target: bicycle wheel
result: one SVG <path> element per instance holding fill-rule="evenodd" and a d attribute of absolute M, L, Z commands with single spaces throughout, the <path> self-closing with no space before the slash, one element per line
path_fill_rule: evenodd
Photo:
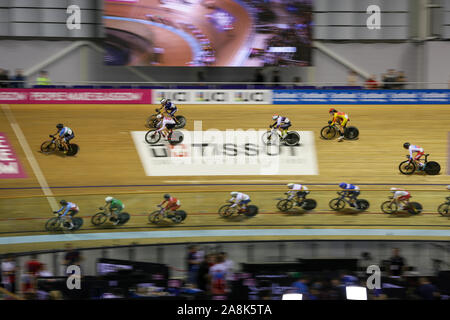
<path fill-rule="evenodd" d="M 163 219 L 163 214 L 158 210 L 153 212 L 149 215 L 149 222 L 152 223 L 156 224 L 160 223 Z"/>
<path fill-rule="evenodd" d="M 156 119 L 157 115 L 155 114 L 147 118 L 145 126 L 148 128 L 155 128 L 157 123 L 157 117 Z"/>
<path fill-rule="evenodd" d="M 181 221 L 184 221 L 186 219 L 187 215 L 187 213 L 183 210 L 177 210 L 175 213 L 176 215 L 181 217 Z"/>
<path fill-rule="evenodd" d="M 361 211 L 364 211 L 368 209 L 370 205 L 368 201 L 364 199 L 360 199 L 356 200 L 356 205 L 357 205 L 359 209 L 357 210 Z"/>
<path fill-rule="evenodd" d="M 391 201 L 386 201 L 382 203 L 381 208 L 382 212 L 383 212 L 387 214 L 391 214 L 397 212 L 398 208 L 396 203 Z"/>
<path fill-rule="evenodd" d="M 336 199 L 332 199 L 329 203 L 330 208 L 333 210 L 337 211 L 342 210 L 345 206 L 345 201 L 339 198 L 334 198 Z"/>
<path fill-rule="evenodd" d="M 416 164 L 415 166 L 414 162 L 411 162 L 408 160 L 401 162 L 399 166 L 399 169 L 401 173 L 406 175 L 410 175 L 414 173 L 416 169 Z"/>
<path fill-rule="evenodd" d="M 234 208 L 231 208 L 231 204 L 227 204 L 222 206 L 221 206 L 218 211 L 219 215 L 223 217 L 229 217 L 233 215 L 235 211 Z"/>
<path fill-rule="evenodd" d="M 293 201 L 289 199 L 283 199 L 278 202 L 276 206 L 277 206 L 277 209 L 283 212 L 285 212 L 291 209 L 292 209 L 293 205 Z"/>
<path fill-rule="evenodd" d="M 320 132 L 322 138 L 327 139 L 325 140 L 330 140 L 336 137 L 337 132 L 336 128 L 333 126 L 326 126 L 322 128 Z"/>
<path fill-rule="evenodd" d="M 430 161 L 425 164 L 425 172 L 429 175 L 435 175 L 439 174 L 441 168 L 439 164 L 440 163 L 438 163 L 434 161 Z"/>
<path fill-rule="evenodd" d="M 423 210 L 423 208 L 421 204 L 416 202 L 410 202 L 410 205 L 407 211 L 411 214 L 416 215 L 416 214 L 420 214 Z"/>
<path fill-rule="evenodd" d="M 186 124 L 186 119 L 185 117 L 180 115 L 175 117 L 178 123 L 176 124 L 175 128 L 178 129 L 184 128 Z"/>
<path fill-rule="evenodd" d="M 118 225 L 123 225 L 127 222 L 128 222 L 130 218 L 130 214 L 126 212 L 121 212 L 123 213 L 120 213 L 118 217 L 119 221 Z"/>
<path fill-rule="evenodd" d="M 77 218 L 72 218 L 72 222 L 74 226 L 72 230 L 72 231 L 76 231 L 76 230 L 80 229 L 83 224 L 83 219 L 79 217 L 75 217 Z"/>
<path fill-rule="evenodd" d="M 51 141 L 46 141 L 43 143 L 41 145 L 40 149 L 42 153 L 48 154 L 54 152 L 56 149 L 56 144 L 54 143 L 50 140 Z"/>
<path fill-rule="evenodd" d="M 151 130 L 147 132 L 145 136 L 145 141 L 149 144 L 154 144 L 159 142 L 161 138 L 161 133 L 155 130 Z"/>
<path fill-rule="evenodd" d="M 97 212 L 91 219 L 91 223 L 96 226 L 100 225 L 106 222 L 107 218 L 107 215 L 103 212 Z"/>
<path fill-rule="evenodd" d="M 353 140 L 357 138 L 359 135 L 359 131 L 356 127 L 352 126 L 348 127 L 344 130 L 344 137 L 349 140 Z"/>
<path fill-rule="evenodd" d="M 300 207 L 306 211 L 312 210 L 316 208 L 317 204 L 316 200 L 312 199 L 305 199 Z"/>
<path fill-rule="evenodd" d="M 280 139 L 279 135 L 276 132 L 268 131 L 264 133 L 262 137 L 262 140 L 265 145 L 275 144 L 279 144 L 279 139 Z"/>
<path fill-rule="evenodd" d="M 182 132 L 178 131 L 173 131 L 171 135 L 169 136 L 168 140 L 171 145 L 175 145 L 180 143 L 184 140 L 184 136 Z"/>
<path fill-rule="evenodd" d="M 438 213 L 443 216 L 445 217 L 449 217 L 450 215 L 450 203 L 442 203 L 438 208 Z"/>
<path fill-rule="evenodd" d="M 68 156 L 73 156 L 77 154 L 79 150 L 79 146 L 76 144 L 69 144 L 68 147 L 68 152 L 65 154 Z"/>
<path fill-rule="evenodd" d="M 60 226 L 60 221 L 58 217 L 55 217 L 51 218 L 46 222 L 45 229 L 48 231 L 53 231 L 57 230 Z"/>
<path fill-rule="evenodd" d="M 293 131 L 289 131 L 284 139 L 284 141 L 287 145 L 292 146 L 298 145 L 300 140 L 300 136 L 297 132 Z"/>
<path fill-rule="evenodd" d="M 244 213 L 245 216 L 250 217 L 256 216 L 258 213 L 258 207 L 254 205 L 249 205 L 247 208 L 247 209 Z"/>

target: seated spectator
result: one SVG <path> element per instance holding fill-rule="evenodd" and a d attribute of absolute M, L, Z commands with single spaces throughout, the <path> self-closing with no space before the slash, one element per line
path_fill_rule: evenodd
<path fill-rule="evenodd" d="M 398 277 L 403 275 L 403 273 L 406 269 L 406 260 L 399 254 L 400 250 L 398 248 L 394 248 L 392 257 L 389 260 L 389 272 L 391 276 L 395 276 Z"/>
<path fill-rule="evenodd" d="M 416 293 L 421 299 L 428 300 L 435 300 L 439 298 L 440 296 L 438 289 L 431 283 L 429 281 L 426 277 L 421 277 L 419 280 L 419 286 L 416 291 Z"/>
<path fill-rule="evenodd" d="M 16 292 L 16 288 L 15 287 L 17 267 L 13 255 L 7 255 L 5 259 L 1 262 L 1 280 L 2 287 L 11 292 L 11 293 L 15 293 Z"/>
<path fill-rule="evenodd" d="M 1 69 L 0 70 L 0 88 L 8 88 L 9 86 L 9 79 L 7 70 Z"/>
<path fill-rule="evenodd" d="M 265 77 L 260 68 L 258 68 L 255 72 L 254 82 L 259 83 L 264 83 L 265 81 Z"/>
<path fill-rule="evenodd" d="M 378 89 L 379 87 L 379 85 L 377 81 L 376 80 L 376 75 L 372 75 L 366 80 L 365 85 L 366 89 Z"/>
<path fill-rule="evenodd" d="M 291 284 L 291 287 L 295 288 L 297 290 L 294 292 L 305 295 L 309 295 L 309 291 L 308 284 L 307 286 L 308 281 L 307 279 L 301 276 L 298 276 L 298 278 L 295 282 Z"/>
<path fill-rule="evenodd" d="M 396 86 L 395 82 L 397 82 L 397 74 L 394 69 L 388 69 L 387 73 L 383 75 L 382 80 L 384 89 L 395 89 Z"/>
<path fill-rule="evenodd" d="M 293 78 L 294 85 L 296 86 L 300 86 L 302 85 L 302 81 L 301 77 L 297 76 Z"/>
<path fill-rule="evenodd" d="M 407 81 L 406 77 L 403 71 L 399 71 L 397 75 L 397 80 L 395 81 L 399 82 L 396 84 L 396 89 L 404 89 L 406 85 L 406 81 Z"/>
<path fill-rule="evenodd" d="M 21 69 L 16 69 L 16 73 L 11 82 L 11 87 L 16 88 L 24 88 L 26 79 L 24 75 L 23 74 L 23 70 Z"/>
<path fill-rule="evenodd" d="M 357 74 L 355 71 L 350 71 L 347 77 L 347 86 L 356 86 L 358 85 L 357 82 L 358 79 Z"/>
<path fill-rule="evenodd" d="M 48 72 L 46 71 L 41 71 L 37 79 L 37 85 L 51 85 L 51 81 L 48 75 Z"/>
<path fill-rule="evenodd" d="M 277 83 L 281 82 L 280 73 L 279 75 L 279 70 L 274 70 L 273 73 L 272 79 L 272 83 L 279 84 Z"/>
<path fill-rule="evenodd" d="M 30 272 L 31 274 L 36 275 L 39 271 L 41 268 L 42 264 L 41 262 L 37 260 L 37 255 L 33 254 L 28 262 L 26 262 L 26 272 Z"/>

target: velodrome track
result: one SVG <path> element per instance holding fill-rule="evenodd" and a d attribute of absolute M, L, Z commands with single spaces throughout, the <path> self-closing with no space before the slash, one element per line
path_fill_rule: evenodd
<path fill-rule="evenodd" d="M 131 131 L 145 131 L 144 120 L 154 111 L 154 106 L 134 105 L 2 105 L 0 116 L 1 131 L 7 135 L 28 176 L 24 179 L 0 179 L 0 252 L 53 248 L 60 248 L 64 241 L 81 240 L 78 246 L 116 245 L 133 243 L 149 243 L 270 239 L 421 239 L 448 240 L 450 236 L 450 221 L 437 213 L 436 208 L 449 195 L 444 186 L 450 183 L 448 176 L 448 124 L 450 120 L 450 109 L 446 106 L 367 106 L 337 106 L 337 109 L 349 113 L 351 122 L 360 129 L 360 139 L 341 143 L 319 139 L 319 131 L 328 121 L 328 106 L 285 106 L 191 105 L 181 106 L 179 113 L 188 119 L 187 130 L 193 130 L 193 120 L 201 120 L 203 129 L 266 129 L 273 114 L 278 113 L 289 117 L 294 125 L 293 129 L 314 132 L 319 175 L 287 176 L 146 176 L 131 135 Z M 44 224 L 51 216 L 51 207 L 41 188 L 43 181 L 50 187 L 46 190 L 57 201 L 63 198 L 78 204 L 81 209 L 79 215 L 85 218 L 83 228 L 73 235 L 49 234 L 44 231 Z M 412 175 L 406 176 L 399 174 L 398 165 L 407 154 L 401 145 L 407 141 L 423 146 L 431 159 L 441 164 L 441 174 L 437 176 Z M 318 200 L 318 206 L 314 212 L 283 214 L 276 211 L 276 198 L 282 197 L 287 182 L 299 182 L 308 185 L 312 191 L 310 197 Z M 40 154 L 39 147 L 60 121 L 74 129 L 76 136 L 74 141 L 80 145 L 81 151 L 75 158 Z M 132 217 L 126 226 L 115 228 L 95 228 L 90 222 L 90 218 L 102 204 L 106 195 L 116 196 L 123 200 Z M 412 192 L 413 200 L 424 204 L 424 213 L 419 216 L 388 216 L 380 212 L 380 204 L 387 199 L 390 186 L 403 186 Z M 148 223 L 147 215 L 167 191 L 178 197 L 189 215 L 185 222 L 175 226 L 169 225 L 155 226 Z M 327 203 L 336 196 L 337 184 L 343 181 L 360 185 L 362 192 L 360 198 L 368 199 L 371 205 L 367 213 L 353 214 L 351 210 L 340 213 L 331 212 Z M 223 220 L 216 213 L 219 206 L 229 198 L 229 191 L 247 191 L 252 197 L 252 202 L 260 207 L 260 214 L 252 219 Z M 24 150 L 24 142 L 30 146 L 31 153 L 27 155 Z M 38 181 L 36 167 L 40 169 L 43 177 Z M 19 141 L 17 132 L 23 132 L 24 138 Z"/>

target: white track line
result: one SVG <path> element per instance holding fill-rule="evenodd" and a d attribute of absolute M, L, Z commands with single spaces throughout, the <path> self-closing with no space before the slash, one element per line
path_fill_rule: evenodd
<path fill-rule="evenodd" d="M 7 105 L 1 105 L 4 113 L 17 137 L 19 142 L 36 177 L 41 187 L 43 192 L 46 197 L 53 212 L 59 208 L 52 192 L 49 187 L 45 178 L 38 164 L 28 143 L 9 106 Z"/>
<path fill-rule="evenodd" d="M 266 180 L 254 179 L 256 180 L 250 179 L 245 179 L 245 181 L 236 179 L 209 179 L 207 180 L 165 180 L 162 182 L 167 183 L 174 183 L 172 184 L 181 183 L 203 184 L 214 183 L 235 183 L 240 184 L 244 182 L 247 183 L 281 183 L 285 182 L 288 183 L 292 182 L 293 179 L 287 180 L 280 179 Z M 295 179 L 294 179 L 296 183 L 298 182 L 302 182 L 301 180 Z"/>

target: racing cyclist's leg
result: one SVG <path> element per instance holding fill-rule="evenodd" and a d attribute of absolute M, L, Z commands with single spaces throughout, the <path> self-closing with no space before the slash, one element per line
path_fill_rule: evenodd
<path fill-rule="evenodd" d="M 340 137 L 338 138 L 338 142 L 343 141 L 344 138 L 345 128 L 348 121 L 348 119 L 346 118 L 341 122 L 339 124 Z"/>
<path fill-rule="evenodd" d="M 247 200 L 242 200 L 241 203 L 241 210 L 243 211 L 247 210 L 247 205 L 251 200 L 249 199 Z"/>
<path fill-rule="evenodd" d="M 419 151 L 414 158 L 414 162 L 419 166 L 419 169 L 423 170 L 425 166 L 424 163 L 421 162 L 420 159 L 424 154 L 424 152 Z"/>
<path fill-rule="evenodd" d="M 75 210 L 70 210 L 66 216 L 67 217 L 67 221 L 68 221 L 70 225 L 69 230 L 72 230 L 74 227 L 72 220 L 73 216 L 77 214 L 79 212 Z"/>
<path fill-rule="evenodd" d="M 116 208 L 110 208 L 111 216 L 110 220 L 113 221 L 113 224 L 116 225 L 120 222 L 119 217 L 119 215 L 122 209 Z"/>

